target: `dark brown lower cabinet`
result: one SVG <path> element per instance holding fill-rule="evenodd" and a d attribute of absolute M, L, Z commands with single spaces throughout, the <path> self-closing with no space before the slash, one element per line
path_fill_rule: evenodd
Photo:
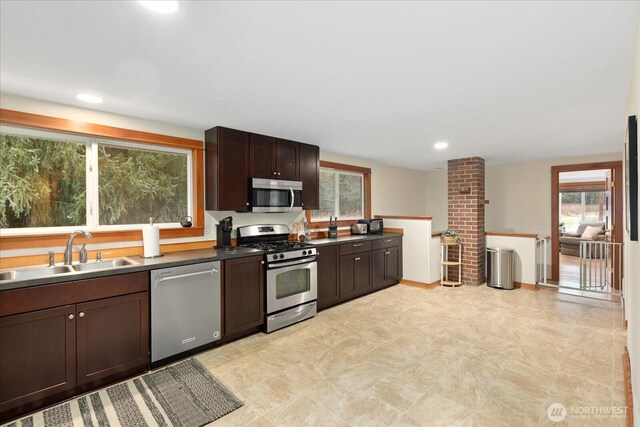
<path fill-rule="evenodd" d="M 340 295 L 341 299 L 365 293 L 371 288 L 371 257 L 370 252 L 363 252 L 340 256 L 340 275 L 339 279 Z"/>
<path fill-rule="evenodd" d="M 9 419 L 1 415 L 12 409 L 72 391 L 76 385 L 76 336 L 75 305 L 69 305 L 60 307 L 0 318 L 0 422 Z"/>
<path fill-rule="evenodd" d="M 372 285 L 375 290 L 398 282 L 400 278 L 399 275 L 400 269 L 399 264 L 400 260 L 399 253 L 399 248 L 397 247 L 392 247 L 374 250 L 372 252 Z"/>
<path fill-rule="evenodd" d="M 265 321 L 264 282 L 264 268 L 262 255 L 258 256 L 227 260 L 224 263 L 224 336 L 235 335 L 262 325 Z"/>
<path fill-rule="evenodd" d="M 135 273 L 6 291 L 0 292 L 0 397 L 0 423 L 8 420 L 87 391 L 145 371 L 149 360 L 149 346 L 148 272 Z"/>
<path fill-rule="evenodd" d="M 402 277 L 402 237 L 393 237 L 383 236 L 377 239 L 373 238 L 361 240 L 356 240 L 349 243 L 340 243 L 318 246 L 318 309 L 324 309 L 340 303 L 398 283 Z"/>
<path fill-rule="evenodd" d="M 318 309 L 322 309 L 337 303 L 340 299 L 340 291 L 338 277 L 339 254 L 340 246 L 338 244 L 334 245 L 318 246 L 317 251 L 318 256 L 317 261 L 318 272 L 317 277 L 317 303 Z"/>
<path fill-rule="evenodd" d="M 148 360 L 149 347 L 148 302 L 148 292 L 134 294 L 77 304 L 77 385 L 82 385 L 109 377 L 122 372 L 145 367 Z"/>

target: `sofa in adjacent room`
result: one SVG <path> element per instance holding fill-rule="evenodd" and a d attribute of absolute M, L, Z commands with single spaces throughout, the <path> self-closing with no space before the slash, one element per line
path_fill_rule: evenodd
<path fill-rule="evenodd" d="M 559 239 L 560 245 L 560 251 L 562 255 L 579 256 L 580 254 L 580 241 L 605 241 L 606 237 L 605 222 L 591 222 L 589 223 L 581 223 L 578 227 L 575 233 L 562 233 Z M 590 238 L 582 237 L 587 227 L 599 227 L 600 231 L 598 234 Z M 592 254 L 592 257 L 600 257 L 595 254 Z"/>

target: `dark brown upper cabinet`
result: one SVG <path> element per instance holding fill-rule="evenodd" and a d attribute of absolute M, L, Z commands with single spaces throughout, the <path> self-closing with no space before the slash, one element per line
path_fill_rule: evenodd
<path fill-rule="evenodd" d="M 205 132 L 205 164 L 206 186 L 206 210 L 214 210 L 218 211 L 227 210 L 243 212 L 249 210 L 249 179 L 250 175 L 249 144 L 249 133 L 222 127 L 215 127 Z"/>
<path fill-rule="evenodd" d="M 298 157 L 299 143 L 262 135 L 251 133 L 250 138 L 250 177 L 261 178 L 266 178 L 299 181 L 298 162 Z"/>
<path fill-rule="evenodd" d="M 215 127 L 205 131 L 206 192 L 206 210 L 227 210 L 245 212 L 250 210 L 250 178 L 258 178 L 303 181 L 303 209 L 319 209 L 319 147 L 279 138 L 220 127 Z"/>
<path fill-rule="evenodd" d="M 298 168 L 299 166 L 299 180 L 303 182 L 302 205 L 304 210 L 310 210 L 319 209 L 319 170 L 320 166 L 319 151 L 319 147 L 307 144 L 300 144 L 299 149 Z"/>

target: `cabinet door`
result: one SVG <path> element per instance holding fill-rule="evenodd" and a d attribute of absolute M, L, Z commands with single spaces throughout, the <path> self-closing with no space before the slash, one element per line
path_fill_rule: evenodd
<path fill-rule="evenodd" d="M 357 292 L 360 293 L 368 291 L 371 287 L 371 255 L 369 251 L 365 253 L 360 253 L 356 254 L 355 262 L 354 267 L 355 287 Z"/>
<path fill-rule="evenodd" d="M 339 291 L 341 299 L 347 298 L 354 294 L 356 290 L 355 285 L 355 262 L 356 255 L 346 255 L 340 257 L 339 266 L 340 275 L 339 276 Z"/>
<path fill-rule="evenodd" d="M 228 260 L 224 261 L 224 325 L 225 337 L 264 324 L 264 269 L 261 256 Z"/>
<path fill-rule="evenodd" d="M 386 275 L 386 284 L 390 285 L 397 283 L 400 279 L 400 273 L 401 269 L 400 262 L 401 262 L 399 253 L 400 253 L 399 247 L 395 246 L 386 249 Z"/>
<path fill-rule="evenodd" d="M 0 318 L 0 419 L 4 418 L 3 413 L 23 405 L 34 404 L 33 408 L 52 402 L 46 398 L 74 389 L 76 382 L 76 309 L 74 305 L 59 307 Z"/>
<path fill-rule="evenodd" d="M 77 364 L 78 386 L 109 377 L 113 379 L 118 376 L 125 377 L 145 370 L 149 359 L 148 336 L 149 325 L 148 291 L 83 303 L 77 305 Z"/>
<path fill-rule="evenodd" d="M 276 167 L 278 167 L 274 164 L 275 156 L 275 150 L 277 143 L 277 139 L 272 137 L 256 134 L 250 134 L 250 178 L 277 178 Z"/>
<path fill-rule="evenodd" d="M 319 209 L 319 147 L 306 144 L 300 144 L 299 149 L 299 159 L 298 163 L 300 180 L 303 184 L 303 191 L 302 195 L 303 207 L 304 210 L 310 210 Z"/>
<path fill-rule="evenodd" d="M 387 254 L 386 256 L 387 249 L 383 248 L 372 251 L 371 267 L 372 273 L 372 287 L 377 288 L 384 287 L 387 283 L 387 277 L 386 273 L 387 269 Z"/>
<path fill-rule="evenodd" d="M 284 180 L 299 180 L 299 174 L 297 162 L 298 158 L 299 143 L 286 140 L 280 139 L 277 141 L 276 158 L 276 162 L 277 178 Z"/>
<path fill-rule="evenodd" d="M 317 248 L 318 258 L 318 279 L 317 302 L 319 310 L 325 308 L 338 302 L 340 297 L 340 292 L 338 279 L 339 245 L 330 245 L 328 246 L 321 246 Z"/>
<path fill-rule="evenodd" d="M 249 134 L 245 132 L 223 128 L 218 128 L 218 159 L 217 163 L 218 173 L 218 206 L 213 210 L 244 211 L 248 211 L 249 207 Z"/>

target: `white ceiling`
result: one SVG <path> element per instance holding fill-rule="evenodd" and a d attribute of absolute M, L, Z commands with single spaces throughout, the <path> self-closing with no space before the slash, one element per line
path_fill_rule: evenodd
<path fill-rule="evenodd" d="M 225 2 L 181 1 L 179 11 L 171 15 L 154 14 L 133 1 L 0 1 L 0 91 L 66 104 L 78 105 L 73 95 L 87 90 L 106 99 L 100 110 L 203 129 L 221 125 L 318 144 L 325 150 L 418 169 L 432 169 L 455 157 L 482 156 L 491 164 L 563 156 L 621 151 L 625 128 L 638 9 L 638 2 Z M 436 153 L 433 142 L 447 140 L 451 148 Z"/>

